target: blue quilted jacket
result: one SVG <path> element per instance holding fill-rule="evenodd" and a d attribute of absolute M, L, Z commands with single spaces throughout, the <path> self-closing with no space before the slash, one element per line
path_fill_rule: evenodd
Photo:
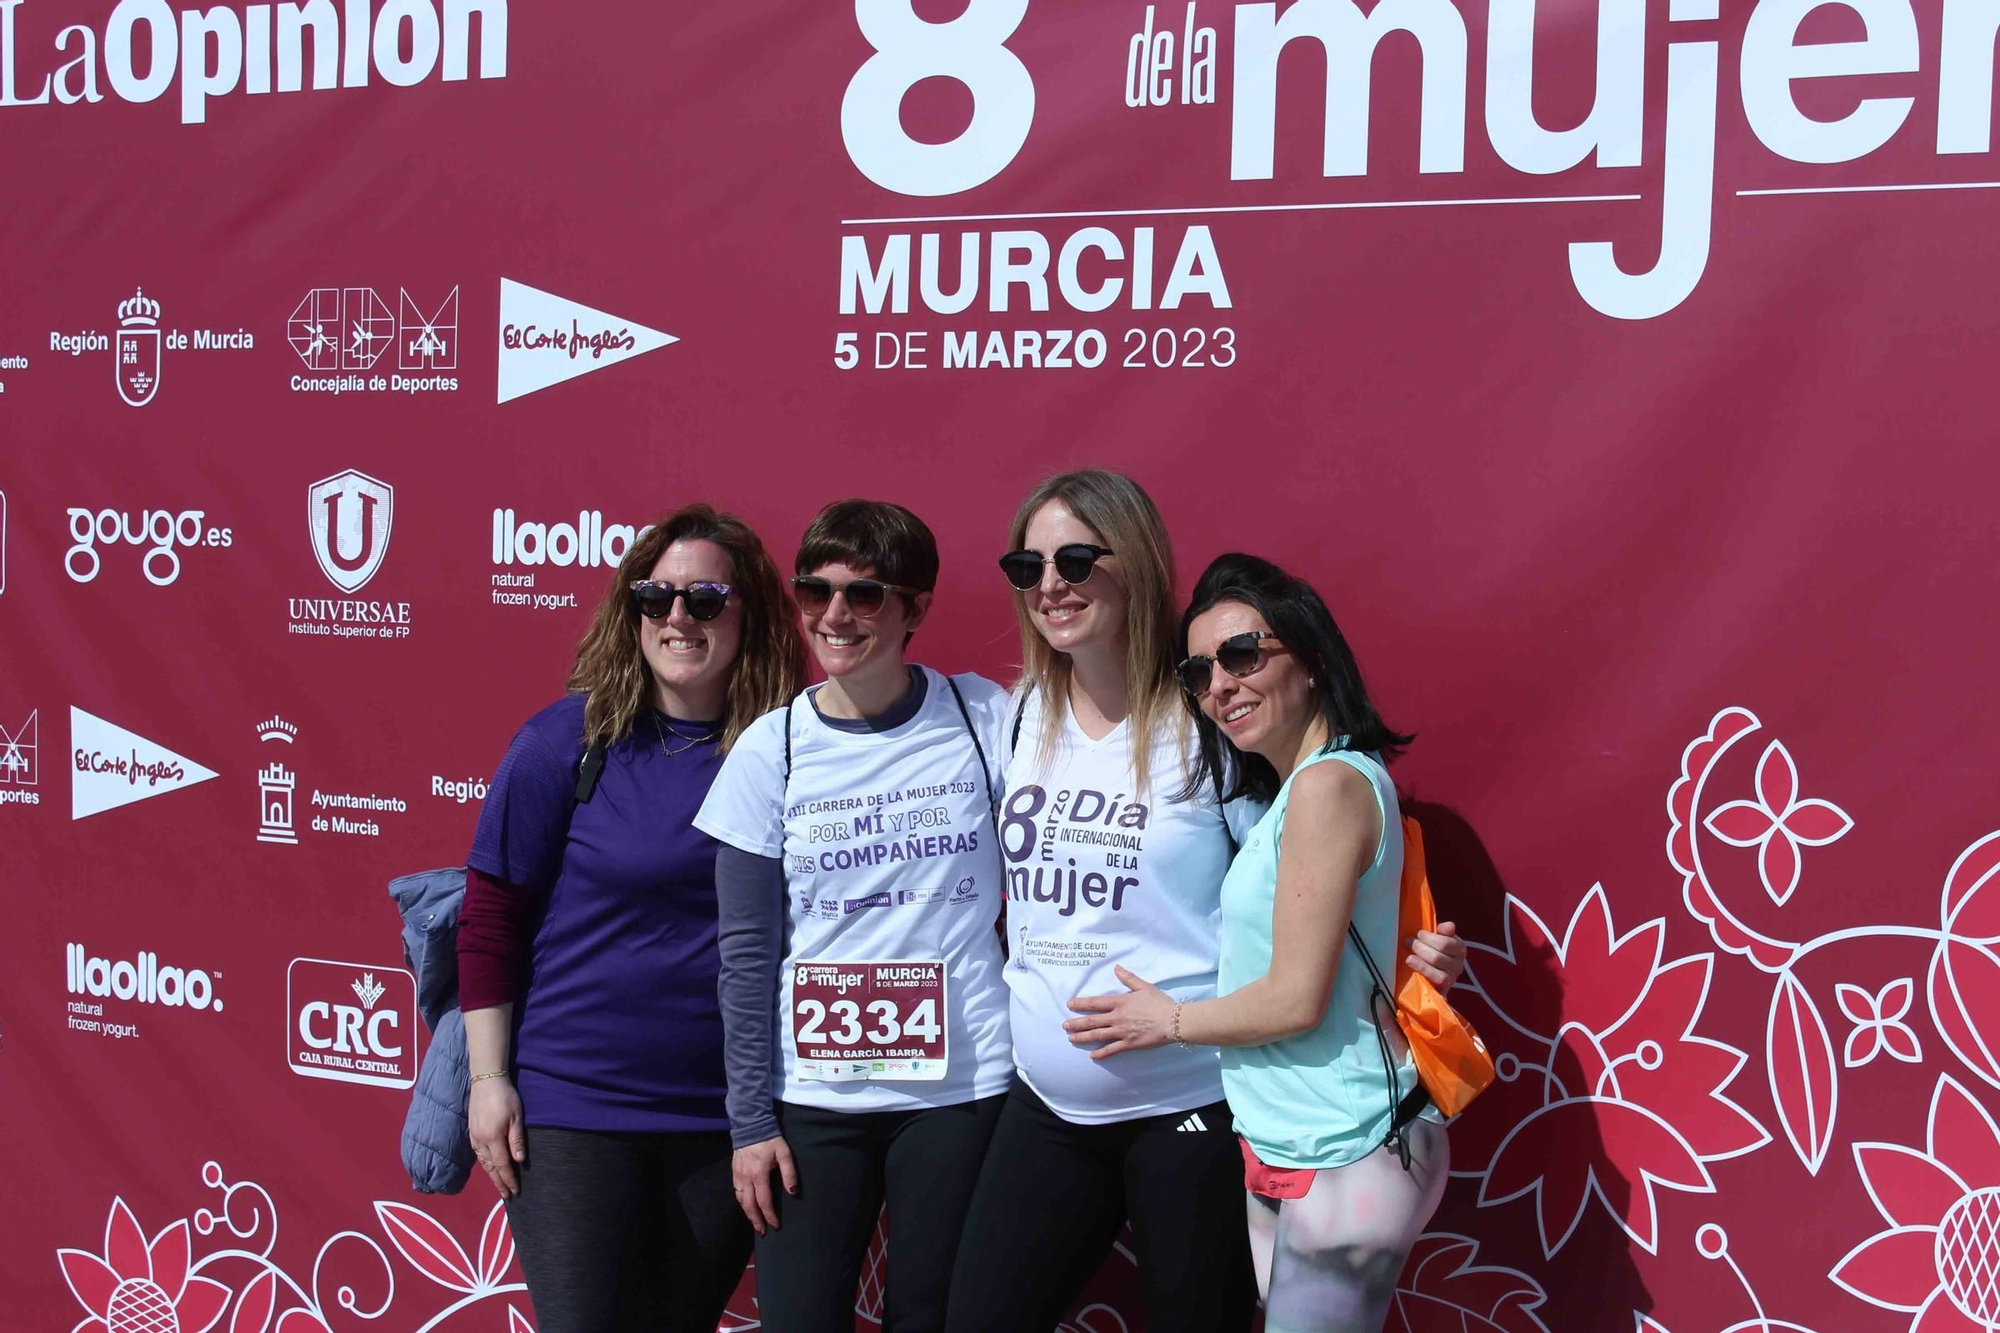
<path fill-rule="evenodd" d="M 420 1014 L 433 1035 L 416 1082 L 401 1137 L 402 1159 L 416 1190 L 426 1193 L 458 1193 L 470 1177 L 474 1163 L 467 1125 L 469 1075 L 466 1039 L 459 1005 L 456 935 L 466 880 L 462 866 L 408 874 L 391 881 L 388 890 L 403 920 L 402 938 L 406 963 L 415 978 Z"/>

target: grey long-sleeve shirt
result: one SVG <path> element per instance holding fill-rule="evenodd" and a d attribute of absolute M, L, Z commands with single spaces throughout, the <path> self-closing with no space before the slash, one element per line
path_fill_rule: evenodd
<path fill-rule="evenodd" d="M 774 1090 L 780 1066 L 774 1039 L 778 1030 L 779 969 L 786 949 L 789 921 L 782 861 L 725 845 L 717 852 L 716 869 L 721 967 L 717 990 L 724 1027 L 724 1053 L 727 1082 L 726 1108 L 734 1147 L 741 1148 L 779 1136 Z"/>

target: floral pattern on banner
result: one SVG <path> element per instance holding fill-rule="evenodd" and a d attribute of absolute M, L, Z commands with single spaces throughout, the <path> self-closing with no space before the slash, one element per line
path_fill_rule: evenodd
<path fill-rule="evenodd" d="M 57 1258 L 70 1290 L 87 1314 L 71 1333 L 328 1333 L 333 1308 L 364 1321 L 381 1318 L 395 1301 L 397 1269 L 373 1234 L 342 1230 L 319 1245 L 303 1281 L 274 1259 L 280 1225 L 274 1199 L 256 1182 L 226 1182 L 220 1163 L 208 1161 L 202 1169 L 203 1184 L 222 1193 L 217 1207 L 204 1207 L 165 1226 L 150 1243 L 123 1197 L 112 1200 L 100 1255 L 87 1250 L 60 1249 Z M 503 1298 L 526 1290 L 521 1281 L 505 1282 L 516 1260 L 503 1203 L 496 1202 L 487 1214 L 474 1257 L 447 1228 L 421 1209 L 399 1202 L 377 1201 L 373 1208 L 385 1239 L 411 1268 L 450 1296 L 407 1333 L 428 1333 L 459 1312 L 497 1297 L 507 1311 L 507 1333 L 535 1333 L 528 1320 Z M 326 1267 L 336 1251 L 371 1257 L 380 1271 L 380 1301 L 366 1303 L 351 1283 L 338 1284 L 329 1297 L 323 1293 Z M 200 1257 L 193 1257 L 193 1235 L 226 1237 Z M 228 1324 L 219 1322 L 234 1305 Z"/>
<path fill-rule="evenodd" d="M 1500 945 L 1476 943 L 1456 1001 L 1495 1054 L 1499 1081 L 1453 1134 L 1455 1166 L 1479 1182 L 1478 1207 L 1533 1206 L 1544 1257 L 1552 1260 L 1585 1224 L 1614 1225 L 1648 1254 L 1661 1254 L 1656 1189 L 1714 1193 L 1712 1163 L 1757 1151 L 1777 1137 L 1735 1101 L 1735 1077 L 1756 1054 L 1784 1142 L 1809 1178 L 1823 1174 L 1838 1143 L 1843 1080 L 1922 1062 L 1924 1042 L 1910 1020 L 1921 969 L 1929 1019 L 1939 1041 L 1976 1081 L 2000 1090 L 2000 831 L 1984 835 L 1960 852 L 1944 878 L 1937 925 L 1877 922 L 1813 934 L 1790 926 L 1785 909 L 1810 898 L 1807 872 L 1855 828 L 1855 818 L 1830 798 L 1803 794 L 1798 761 L 1782 740 L 1766 740 L 1747 794 L 1710 789 L 1727 754 L 1764 725 L 1748 709 L 1723 708 L 1685 751 L 1668 796 L 1667 861 L 1681 876 L 1683 905 L 1720 951 L 1662 960 L 1664 918 L 1617 930 L 1603 885 L 1592 887 L 1559 936 L 1528 903 L 1508 895 Z M 1925 1149 L 1871 1142 L 1851 1146 L 1858 1175 L 1886 1225 L 1834 1264 L 1829 1277 L 1843 1292 L 1883 1309 L 1912 1314 L 1909 1333 L 2000 1332 L 2000 1128 L 1967 1086 L 1946 1073 L 1933 1094 Z M 1746 965 L 1770 979 L 1762 1052 L 1744 1053 L 1697 1032 L 1715 968 Z M 1753 1314 L 1719 1333 L 1815 1333 L 1809 1327 L 1769 1315 L 1718 1223 L 1704 1223 L 1693 1237 L 1697 1252 L 1729 1267 Z M 1908 948 L 1909 973 L 1872 990 L 1838 978 L 1838 950 L 1863 945 L 1870 964 Z M 1650 1313 L 1632 1312 L 1638 1333 L 1669 1333 Z M 1606 1181 L 1633 1182 L 1620 1207 Z M 1752 869 L 1725 849 L 1755 850 Z M 1847 1024 L 1837 1032 L 1825 1015 L 1835 1008 Z"/>

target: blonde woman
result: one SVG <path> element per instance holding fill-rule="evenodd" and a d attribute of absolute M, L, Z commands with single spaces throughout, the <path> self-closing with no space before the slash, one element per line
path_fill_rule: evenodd
<path fill-rule="evenodd" d="M 1020 504 L 1000 566 L 1017 592 L 1024 670 L 1002 741 L 1007 773 L 999 827 L 1007 877 L 1009 1023 L 1017 1072 L 974 1194 L 953 1278 L 948 1327 L 957 1333 L 1052 1329 L 1108 1253 L 1122 1223 L 1131 1222 L 1147 1328 L 1157 1333 L 1218 1333 L 1249 1328 L 1257 1297 L 1242 1217 L 1243 1170 L 1216 1052 L 1175 1042 L 1102 1060 L 1101 1042 L 1071 1040 L 1080 998 L 1121 991 L 1139 975 L 1178 1001 L 1202 1001 L 1216 994 L 1221 887 L 1235 844 L 1262 812 L 1242 801 L 1219 806 L 1212 786 L 1189 781 L 1198 755 L 1175 676 L 1174 565 L 1160 513 L 1138 483 L 1117 473 L 1091 469 L 1049 477 Z M 1412 955 L 1446 985 L 1462 970 L 1463 945 L 1448 932 L 1415 942 Z"/>
<path fill-rule="evenodd" d="M 691 823 L 730 748 L 753 719 L 786 701 L 803 680 L 803 653 L 779 571 L 743 521 L 697 504 L 668 515 L 634 541 L 579 647 L 567 694 L 523 725 L 496 771 L 471 850 L 458 940 L 462 1002 L 473 1083 L 467 1117 L 476 1156 L 506 1204 L 542 1333 L 663 1328 L 711 1333 L 749 1255 L 750 1230 L 732 1198 L 714 881 L 717 843 Z"/>

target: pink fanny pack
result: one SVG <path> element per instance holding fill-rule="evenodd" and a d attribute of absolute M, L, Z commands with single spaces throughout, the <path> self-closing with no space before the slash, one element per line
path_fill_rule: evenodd
<path fill-rule="evenodd" d="M 1239 1136 L 1239 1142 L 1245 1166 L 1245 1185 L 1248 1192 L 1276 1200 L 1290 1200 L 1304 1197 L 1311 1187 L 1316 1172 L 1311 1169 L 1274 1167 L 1263 1163 L 1257 1156 L 1247 1140 Z"/>

